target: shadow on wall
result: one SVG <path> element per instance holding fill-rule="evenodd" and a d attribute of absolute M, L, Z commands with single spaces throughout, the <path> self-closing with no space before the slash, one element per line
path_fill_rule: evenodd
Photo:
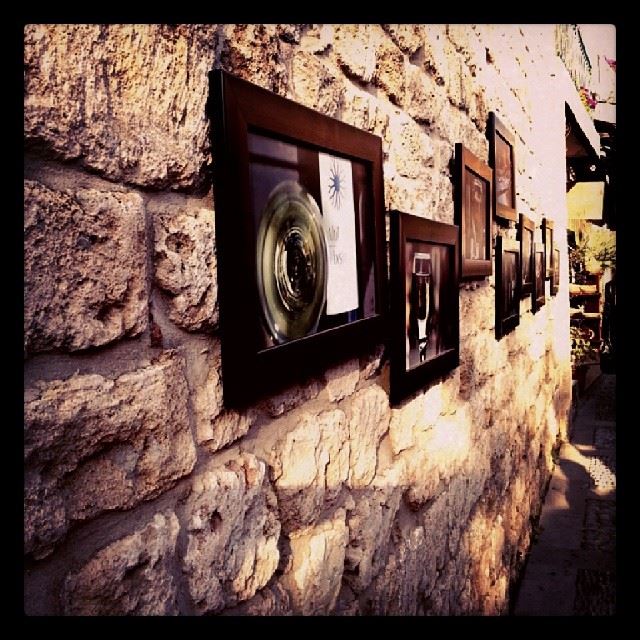
<path fill-rule="evenodd" d="M 114 506 L 103 500 L 98 511 L 91 501 L 101 494 L 112 501 L 118 481 L 106 471 L 128 463 L 127 445 L 115 446 L 78 462 L 78 469 L 62 475 L 26 509 L 27 522 L 41 508 L 47 514 L 34 538 L 36 562 L 29 562 L 25 581 L 25 609 L 28 613 L 61 612 L 74 615 L 125 614 L 214 613 L 258 615 L 301 614 L 497 614 L 506 612 L 509 586 L 529 545 L 530 523 L 550 467 L 550 446 L 536 429 L 535 412 L 521 426 L 497 413 L 495 426 L 486 427 L 473 412 L 486 409 L 482 393 L 468 406 L 459 406 L 460 369 L 389 411 L 387 392 L 377 384 L 368 384 L 329 409 L 322 403 L 255 420 L 261 429 L 251 429 L 239 444 L 222 451 L 217 459 L 197 466 L 192 476 L 153 500 L 153 493 L 134 512 L 108 513 Z M 153 448 L 144 451 L 122 486 L 145 479 L 145 470 L 157 467 Z M 40 457 L 26 461 L 39 481 L 53 478 Z M 45 539 L 38 538 L 54 525 L 60 502 L 69 521 Z M 102 486 L 89 486 L 95 468 L 102 473 Z M 185 461 L 185 451 L 178 447 L 172 457 Z M 85 410 L 80 420 L 85 428 L 92 423 Z M 280 411 L 278 397 L 271 397 L 271 408 Z M 80 527 L 85 514 L 98 516 Z M 111 477 L 115 485 L 106 489 L 103 479 Z M 51 433 L 41 415 L 40 429 Z M 500 384 L 489 377 L 484 386 Z M 478 438 L 489 428 L 489 439 Z M 386 369 L 380 381 L 387 384 Z"/>

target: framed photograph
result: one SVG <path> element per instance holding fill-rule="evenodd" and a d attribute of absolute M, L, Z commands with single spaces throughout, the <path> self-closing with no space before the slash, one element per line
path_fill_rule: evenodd
<path fill-rule="evenodd" d="M 542 221 L 542 235 L 544 247 L 545 259 L 545 279 L 551 279 L 552 277 L 554 267 L 553 252 L 553 222 L 545 218 Z"/>
<path fill-rule="evenodd" d="M 494 173 L 494 198 L 493 202 L 495 215 L 499 219 L 517 222 L 515 178 L 516 174 L 515 157 L 515 137 L 498 118 L 494 112 L 490 112 L 489 117 L 488 135 L 489 141 L 489 163 Z"/>
<path fill-rule="evenodd" d="M 458 245 L 459 231 L 457 226 L 429 220 L 393 210 L 390 214 L 391 232 L 391 294 L 390 345 L 391 357 L 390 382 L 391 402 L 396 403 L 437 377 L 455 368 L 459 363 L 459 336 Z"/>
<path fill-rule="evenodd" d="M 544 247 L 534 243 L 533 253 L 534 255 L 534 267 L 535 271 L 534 280 L 534 284 L 532 292 L 532 311 L 535 312 L 539 310 L 545 303 L 546 299 L 545 294 L 545 266 Z"/>
<path fill-rule="evenodd" d="M 551 295 L 555 296 L 558 293 L 560 281 L 559 273 L 560 269 L 560 253 L 559 249 L 554 247 L 553 252 L 553 274 L 551 284 Z"/>
<path fill-rule="evenodd" d="M 521 250 L 520 242 L 497 235 L 496 240 L 496 294 L 495 298 L 496 304 L 496 338 L 500 339 L 515 328 L 519 324 L 520 314 L 520 290 L 521 268 L 520 262 Z"/>
<path fill-rule="evenodd" d="M 521 297 L 525 297 L 531 295 L 533 287 L 534 271 L 534 257 L 533 252 L 535 224 L 532 220 L 522 214 L 519 215 L 518 238 L 520 245 L 520 289 Z"/>
<path fill-rule="evenodd" d="M 456 143 L 455 148 L 456 169 L 455 184 L 455 209 L 456 223 L 460 228 L 460 277 L 466 279 L 479 279 L 492 274 L 491 252 L 492 248 L 492 169 L 460 143 Z"/>
<path fill-rule="evenodd" d="M 385 281 L 386 267 L 382 153 L 380 138 L 300 105 L 217 69 L 210 74 L 214 187 L 224 402 L 229 406 L 242 406 L 264 393 L 275 392 L 285 385 L 315 374 L 330 363 L 384 340 L 386 317 Z"/>

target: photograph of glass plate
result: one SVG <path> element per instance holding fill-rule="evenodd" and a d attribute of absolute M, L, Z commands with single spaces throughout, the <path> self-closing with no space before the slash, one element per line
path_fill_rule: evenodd
<path fill-rule="evenodd" d="M 327 278 L 327 252 L 321 216 L 317 203 L 304 187 L 293 181 L 283 181 L 270 194 L 263 213 L 258 231 L 256 247 L 257 282 L 264 319 L 270 333 L 279 344 L 315 332 L 326 300 Z"/>

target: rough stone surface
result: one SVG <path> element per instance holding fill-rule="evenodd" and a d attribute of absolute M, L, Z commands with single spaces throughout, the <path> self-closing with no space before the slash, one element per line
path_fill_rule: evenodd
<path fill-rule="evenodd" d="M 345 558 L 345 548 L 348 538 L 348 529 L 345 523 L 345 509 L 338 509 L 331 518 L 315 526 L 300 530 L 290 536 L 291 556 L 290 567 L 282 577 L 282 583 L 289 593 L 293 612 L 299 615 L 325 615 L 331 612 L 335 605 L 340 588 Z"/>
<path fill-rule="evenodd" d="M 357 393 L 353 397 L 350 409 L 349 432 L 350 447 L 349 460 L 349 483 L 352 488 L 364 487 L 370 483 L 376 471 L 378 443 L 388 428 L 389 422 L 389 400 L 387 395 L 380 387 L 372 386 Z"/>
<path fill-rule="evenodd" d="M 279 583 L 275 583 L 271 586 L 268 586 L 258 592 L 250 599 L 226 610 L 220 615 L 227 616 L 292 616 L 290 600 L 288 592 Z"/>
<path fill-rule="evenodd" d="M 155 281 L 169 297 L 169 316 L 172 321 L 182 328 L 192 331 L 217 328 L 218 314 L 214 215 L 213 210 L 202 208 L 195 209 L 178 208 L 171 201 L 154 211 L 155 269 Z"/>
<path fill-rule="evenodd" d="M 110 380 L 98 375 L 83 375 L 41 384 L 27 391 L 30 398 L 25 404 L 25 552 L 45 556 L 73 522 L 87 520 L 106 510 L 129 508 L 160 493 L 193 468 L 196 456 L 187 413 L 187 389 L 182 360 L 176 353 L 168 352 L 150 365 Z"/>
<path fill-rule="evenodd" d="M 205 106 L 208 93 L 208 72 L 213 66 L 216 37 L 216 27 L 200 25 L 55 25 L 26 25 L 24 35 L 25 96 L 24 105 L 25 142 L 29 147 L 45 151 L 65 160 L 74 160 L 110 179 L 155 188 L 186 189 L 201 185 L 206 179 L 203 168 L 211 162 Z"/>
<path fill-rule="evenodd" d="M 323 411 L 318 415 L 304 413 L 295 427 L 273 446 L 270 462 L 279 504 L 280 516 L 285 531 L 291 531 L 312 524 L 324 509 L 334 504 L 348 478 L 350 445 L 349 430 L 344 412 L 340 410 Z"/>
<path fill-rule="evenodd" d="M 360 378 L 359 363 L 358 359 L 352 359 L 328 370 L 325 373 L 326 388 L 330 401 L 339 401 L 353 393 Z"/>
<path fill-rule="evenodd" d="M 283 31 L 281 25 L 263 24 L 254 25 L 225 25 L 220 27 L 221 31 L 218 35 L 219 59 L 221 67 L 239 77 L 277 93 L 285 95 L 288 83 L 287 72 L 285 64 L 286 52 L 291 46 L 287 44 L 285 40 L 278 37 Z"/>
<path fill-rule="evenodd" d="M 335 72 L 322 63 L 316 56 L 305 51 L 300 51 L 294 57 L 292 63 L 292 80 L 293 98 L 309 107 L 335 118 L 343 107 L 345 99 L 345 88 L 343 79 Z"/>
<path fill-rule="evenodd" d="M 312 379 L 304 383 L 293 385 L 281 392 L 270 396 L 260 404 L 272 418 L 276 418 L 312 399 L 318 396 L 321 388 L 317 380 Z"/>
<path fill-rule="evenodd" d="M 423 34 L 422 33 L 422 25 L 402 24 L 385 24 L 381 26 L 391 37 L 393 41 L 401 50 L 410 55 L 414 54 L 422 45 Z"/>
<path fill-rule="evenodd" d="M 334 46 L 339 63 L 347 74 L 365 83 L 371 82 L 383 89 L 394 104 L 399 104 L 405 88 L 404 58 L 402 53 L 394 43 L 385 37 L 384 31 L 377 25 L 340 25 L 335 27 Z"/>
<path fill-rule="evenodd" d="M 508 611 L 509 589 L 523 564 L 558 439 L 566 438 L 571 380 L 566 286 L 534 315 L 529 300 L 521 300 L 520 325 L 498 342 L 495 338 L 495 275 L 460 287 L 460 366 L 390 408 L 389 354 L 382 344 L 267 396 L 240 411 L 224 406 L 216 301 L 215 239 L 207 134 L 207 72 L 215 66 L 382 138 L 384 205 L 450 224 L 454 222 L 452 161 L 455 143 L 462 141 L 478 157 L 487 160 L 486 114 L 495 111 L 516 136 L 518 209 L 537 222 L 551 211 L 560 237 L 565 226 L 565 103 L 581 106 L 555 52 L 554 25 L 229 25 L 210 26 L 27 26 L 25 30 L 25 148 L 28 182 L 25 236 L 30 273 L 46 264 L 36 297 L 27 286 L 25 426 L 25 595 L 41 614 L 65 611 L 247 615 L 498 615 Z M 153 320 L 147 333 L 148 281 L 153 284 Z M 162 346 L 179 350 L 152 362 Z M 176 539 L 173 512 L 182 524 Z M 514 238 L 514 228 L 497 231 Z M 63 581 L 76 575 L 73 589 Z"/>
<path fill-rule="evenodd" d="M 130 535 L 109 545 L 100 551 L 77 572 L 69 574 L 64 583 L 64 614 L 77 616 L 110 615 L 175 615 L 178 611 L 176 600 L 176 584 L 171 572 L 171 565 L 179 529 L 178 517 L 172 512 L 159 513 L 142 528 Z"/>
<path fill-rule="evenodd" d="M 356 495 L 356 508 L 348 515 L 349 539 L 345 559 L 345 580 L 355 592 L 360 592 L 368 587 L 372 579 L 379 571 L 386 557 L 392 527 L 400 502 L 402 487 L 386 484 L 376 489 Z"/>
<path fill-rule="evenodd" d="M 24 186 L 24 347 L 26 353 L 58 349 L 73 351 L 104 345 L 122 337 L 139 335 L 147 326 L 147 300 L 144 211 L 141 198 L 138 194 L 82 189 L 71 191 L 55 191 L 36 181 L 27 180 Z"/>
<path fill-rule="evenodd" d="M 215 612 L 250 598 L 269 581 L 278 566 L 279 558 L 278 544 L 280 525 L 277 519 L 277 506 L 275 496 L 268 483 L 265 464 L 254 456 L 245 455 L 201 474 L 194 479 L 191 494 L 186 505 L 188 541 L 182 568 L 187 577 L 190 596 L 196 613 Z"/>

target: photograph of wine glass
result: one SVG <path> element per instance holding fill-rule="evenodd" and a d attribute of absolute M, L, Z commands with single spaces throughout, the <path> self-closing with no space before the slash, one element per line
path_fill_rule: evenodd
<path fill-rule="evenodd" d="M 434 377 L 455 368 L 459 361 L 459 332 L 458 251 L 459 231 L 457 227 L 392 210 L 390 214 L 391 228 L 391 334 L 390 338 L 391 356 L 391 394 L 393 402 L 397 402 L 413 391 L 422 387 Z"/>
<path fill-rule="evenodd" d="M 448 266 L 448 248 L 431 243 L 408 241 L 405 251 L 406 274 L 406 342 L 405 365 L 408 370 L 435 357 L 453 346 L 453 335 L 441 293 L 449 287 L 450 270 Z"/>

